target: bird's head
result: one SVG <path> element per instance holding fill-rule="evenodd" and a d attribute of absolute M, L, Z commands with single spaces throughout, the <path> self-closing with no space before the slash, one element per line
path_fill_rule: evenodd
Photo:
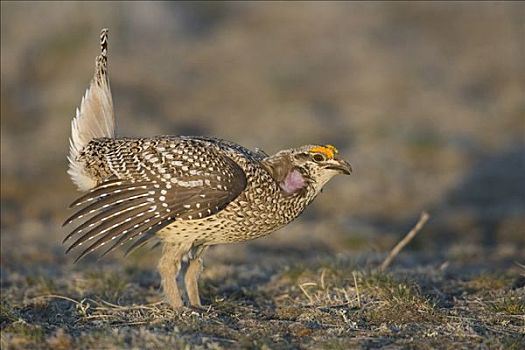
<path fill-rule="evenodd" d="M 337 149 L 331 145 L 308 145 L 300 147 L 281 151 L 264 159 L 263 164 L 285 193 L 292 194 L 301 191 L 306 191 L 315 194 L 319 193 L 324 185 L 334 176 L 340 174 L 350 175 L 352 171 L 351 165 L 343 159 L 339 158 Z"/>

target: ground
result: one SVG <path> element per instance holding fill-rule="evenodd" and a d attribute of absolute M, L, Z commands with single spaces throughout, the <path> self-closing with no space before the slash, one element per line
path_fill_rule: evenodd
<path fill-rule="evenodd" d="M 380 254 L 351 255 L 313 254 L 284 247 L 280 249 L 262 244 L 251 244 L 246 247 L 220 248 L 213 250 L 207 260 L 201 284 L 204 305 L 202 309 L 188 308 L 174 312 L 162 300 L 159 291 L 159 278 L 148 262 L 155 252 L 137 253 L 124 266 L 111 261 L 98 268 L 93 262 L 77 267 L 42 263 L 37 273 L 11 272 L 3 291 L 1 315 L 2 333 L 2 347 L 7 349 L 40 348 L 60 349 L 79 348 L 184 348 L 223 349 L 240 348 L 303 349 L 392 348 L 488 348 L 522 349 L 525 342 L 525 305 L 524 301 L 525 269 L 516 265 L 504 252 L 492 252 L 491 258 L 473 262 L 471 256 L 459 254 L 455 256 L 429 257 L 416 254 L 402 254 L 388 272 L 377 272 Z M 235 253 L 238 248 L 243 256 Z"/>
<path fill-rule="evenodd" d="M 2 349 L 252 348 L 279 349 L 418 348 L 525 349 L 525 90 L 524 69 L 525 5 L 519 2 L 307 2 L 301 3 L 227 2 L 193 3 L 1 2 L 1 187 L 0 324 Z M 205 307 L 174 312 L 163 301 L 156 266 L 160 249 L 143 248 L 126 259 L 118 251 L 98 261 L 95 255 L 73 265 L 74 256 L 65 255 L 61 241 L 68 231 L 60 226 L 70 214 L 66 206 L 79 195 L 65 172 L 70 122 L 93 73 L 99 30 L 109 26 L 109 70 L 120 136 L 185 135 L 216 136 L 271 153 L 285 148 L 314 143 L 334 144 L 355 169 L 351 177 L 336 177 L 297 221 L 270 236 L 251 242 L 213 247 L 206 256 L 200 286 Z M 430 220 L 382 273 L 378 268 L 390 251 L 416 223 L 422 210 L 430 213 Z"/>

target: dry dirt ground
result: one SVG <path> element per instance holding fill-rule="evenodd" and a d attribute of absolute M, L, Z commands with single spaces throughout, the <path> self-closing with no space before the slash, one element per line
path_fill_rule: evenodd
<path fill-rule="evenodd" d="M 384 273 L 373 271 L 380 261 L 380 254 L 338 254 L 311 252 L 316 248 L 296 249 L 292 246 L 258 243 L 244 246 L 222 247 L 212 251 L 207 260 L 201 286 L 205 306 L 201 309 L 187 308 L 175 313 L 160 300 L 159 280 L 150 261 L 156 253 L 137 252 L 126 264 L 110 259 L 97 266 L 94 259 L 73 268 L 61 255 L 45 259 L 36 266 L 26 265 L 7 254 L 3 263 L 3 279 L 0 321 L 2 326 L 2 349 L 35 348 L 65 349 L 74 348 L 202 348 L 206 349 L 259 348 L 283 349 L 414 348 L 420 349 L 451 348 L 522 349 L 525 342 L 525 305 L 524 301 L 525 269 L 516 265 L 504 252 L 493 252 L 482 260 L 473 261 L 473 256 L 484 252 L 458 252 L 454 254 L 430 257 L 426 254 L 403 254 L 395 262 L 395 267 Z"/>
<path fill-rule="evenodd" d="M 519 2 L 408 3 L 366 2 L 249 3 L 245 2 L 181 3 L 1 2 L 1 289 L 0 324 L 2 349 L 226 349 L 245 348 L 268 349 L 435 349 L 525 349 L 525 53 L 525 5 Z M 65 172 L 70 119 L 91 76 L 98 47 L 98 33 L 102 27 L 110 27 L 110 77 L 121 135 L 194 134 L 216 136 L 271 153 L 286 147 L 312 143 L 333 143 L 355 168 L 353 176 L 335 179 L 295 223 L 268 237 L 253 242 L 215 247 L 208 252 L 200 285 L 205 308 L 173 312 L 162 302 L 156 266 L 159 250 L 143 248 L 124 260 L 121 251 L 97 261 L 96 255 L 73 265 L 74 256 L 64 256 L 62 221 L 70 214 L 66 207 L 77 195 Z M 384 273 L 377 270 L 392 247 L 410 230 L 423 210 L 430 212 L 430 220 Z"/>

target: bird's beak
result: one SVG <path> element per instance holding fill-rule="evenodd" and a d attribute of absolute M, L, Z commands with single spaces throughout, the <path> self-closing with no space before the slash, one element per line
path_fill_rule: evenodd
<path fill-rule="evenodd" d="M 335 159 L 335 162 L 329 165 L 327 168 L 336 170 L 342 173 L 343 174 L 350 175 L 352 171 L 352 168 L 350 164 L 344 160 L 340 159 Z"/>

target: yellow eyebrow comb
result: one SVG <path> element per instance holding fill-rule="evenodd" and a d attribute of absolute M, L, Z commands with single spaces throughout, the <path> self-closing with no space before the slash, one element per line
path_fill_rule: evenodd
<path fill-rule="evenodd" d="M 314 153 L 321 153 L 325 155 L 328 159 L 333 159 L 334 157 L 338 152 L 338 150 L 332 145 L 327 144 L 329 145 L 322 146 L 318 146 L 312 147 L 309 151 L 309 152 Z"/>

